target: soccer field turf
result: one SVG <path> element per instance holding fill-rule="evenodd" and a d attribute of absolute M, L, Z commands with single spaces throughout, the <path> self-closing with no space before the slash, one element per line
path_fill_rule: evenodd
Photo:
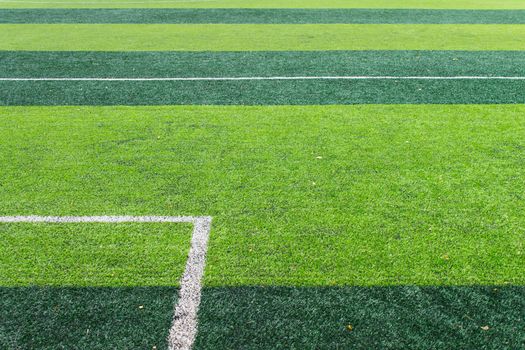
<path fill-rule="evenodd" d="M 515 0 L 496 1 L 272 0 L 162 1 L 0 1 L 0 349 L 525 349 L 525 2 Z M 198 309 L 197 328 L 190 316 Z"/>

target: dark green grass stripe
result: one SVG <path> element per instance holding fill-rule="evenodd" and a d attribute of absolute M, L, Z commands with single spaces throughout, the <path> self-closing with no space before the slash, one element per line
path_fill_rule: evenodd
<path fill-rule="evenodd" d="M 525 81 L 477 81 L 473 80 L 425 81 L 369 80 L 347 81 L 240 81 L 216 82 L 205 81 L 175 82 L 45 82 L 0 82 L 0 105 L 318 105 L 341 104 L 506 104 L 525 103 Z"/>
<path fill-rule="evenodd" d="M 0 292 L 0 349 L 154 349 L 163 349 L 167 348 L 166 339 L 171 321 L 177 290 L 170 287 L 106 288 L 9 288 L 1 287 Z"/>
<path fill-rule="evenodd" d="M 441 10 L 419 9 L 0 9 L 0 23 L 171 23 L 175 24 L 192 23 L 257 24 L 301 24 L 306 23 L 347 24 L 380 24 L 384 23 L 427 24 L 525 24 L 525 10 Z"/>
<path fill-rule="evenodd" d="M 199 331 L 195 349 L 385 349 L 525 349 L 525 287 L 417 287 L 361 288 L 357 287 L 309 288 L 247 287 L 204 289 L 199 317 Z M 347 330 L 349 323 L 353 328 L 352 332 Z"/>
<path fill-rule="evenodd" d="M 296 52 L 194 52 L 28 52 L 9 51 L 0 53 L 0 77 L 213 77 L 288 76 L 525 76 L 525 52 L 376 51 Z M 239 104 L 262 105 L 297 104 L 427 103 L 525 103 L 525 81 L 483 80 L 450 80 L 446 81 L 426 80 L 388 80 L 330 81 L 308 80 L 304 81 L 259 81 L 113 82 L 68 82 L 0 81 L 0 105 L 121 105 L 196 104 L 234 105 Z"/>
<path fill-rule="evenodd" d="M 46 52 L 0 51 L 0 77 L 205 77 L 274 76 L 304 76 L 331 75 L 335 76 L 354 75 L 437 76 L 477 75 L 512 76 L 525 76 L 525 52 L 517 51 L 320 51 L 298 52 Z"/>

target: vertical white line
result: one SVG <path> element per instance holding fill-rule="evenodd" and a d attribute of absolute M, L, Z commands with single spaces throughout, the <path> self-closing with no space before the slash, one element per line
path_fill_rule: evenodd
<path fill-rule="evenodd" d="M 197 316 L 201 298 L 202 280 L 204 272 L 208 241 L 211 227 L 211 217 L 199 217 L 195 218 L 190 250 L 185 271 L 181 279 L 179 297 L 178 303 L 175 308 L 172 325 L 168 338 L 168 344 L 169 350 L 191 350 L 197 333 Z"/>

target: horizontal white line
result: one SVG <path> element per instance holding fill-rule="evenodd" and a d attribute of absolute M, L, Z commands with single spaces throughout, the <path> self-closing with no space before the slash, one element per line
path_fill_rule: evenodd
<path fill-rule="evenodd" d="M 14 78 L 6 77 L 0 78 L 0 81 L 245 81 L 268 80 L 525 80 L 525 76 L 266 76 L 255 76 L 251 77 L 154 77 L 132 78 L 91 77 L 68 78 L 66 77 L 45 77 L 35 78 L 28 77 Z"/>
<path fill-rule="evenodd" d="M 0 223 L 81 223 L 129 223 L 133 222 L 142 223 L 152 223 L 156 222 L 161 223 L 161 222 L 170 223 L 194 223 L 203 218 L 188 216 L 0 216 Z"/>

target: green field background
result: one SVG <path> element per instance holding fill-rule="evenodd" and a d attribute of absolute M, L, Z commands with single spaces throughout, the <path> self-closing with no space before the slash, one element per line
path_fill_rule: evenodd
<path fill-rule="evenodd" d="M 481 1 L 471 0 L 353 0 L 253 0 L 248 1 L 244 0 L 147 0 L 140 1 L 122 0 L 92 0 L 85 2 L 78 0 L 56 0 L 52 1 L 42 0 L 25 1 L 21 0 L 1 0 L 0 7 L 8 8 L 91 8 L 165 8 L 426 8 L 445 9 L 449 8 L 466 9 L 525 9 L 525 4 L 520 0 L 485 0 Z"/>
<path fill-rule="evenodd" d="M 22 77 L 202 77 L 350 75 L 524 77 L 525 38 L 525 0 L 168 0 L 134 1 L 0 0 L 0 79 L 0 128 L 0 214 L 5 215 L 180 215 L 213 216 L 195 350 L 206 349 L 514 349 L 525 349 L 525 218 L 523 214 L 525 150 L 525 80 L 359 81 L 160 82 L 10 81 Z M 0 349 L 168 349 L 166 341 L 189 244 L 190 225 L 54 226 L 26 224 L 0 224 Z M 326 12 L 322 9 L 362 9 L 359 25 L 351 13 Z M 172 10 L 188 10 L 184 19 Z M 411 16 L 386 9 L 405 9 Z M 249 22 L 241 9 L 252 11 Z"/>

